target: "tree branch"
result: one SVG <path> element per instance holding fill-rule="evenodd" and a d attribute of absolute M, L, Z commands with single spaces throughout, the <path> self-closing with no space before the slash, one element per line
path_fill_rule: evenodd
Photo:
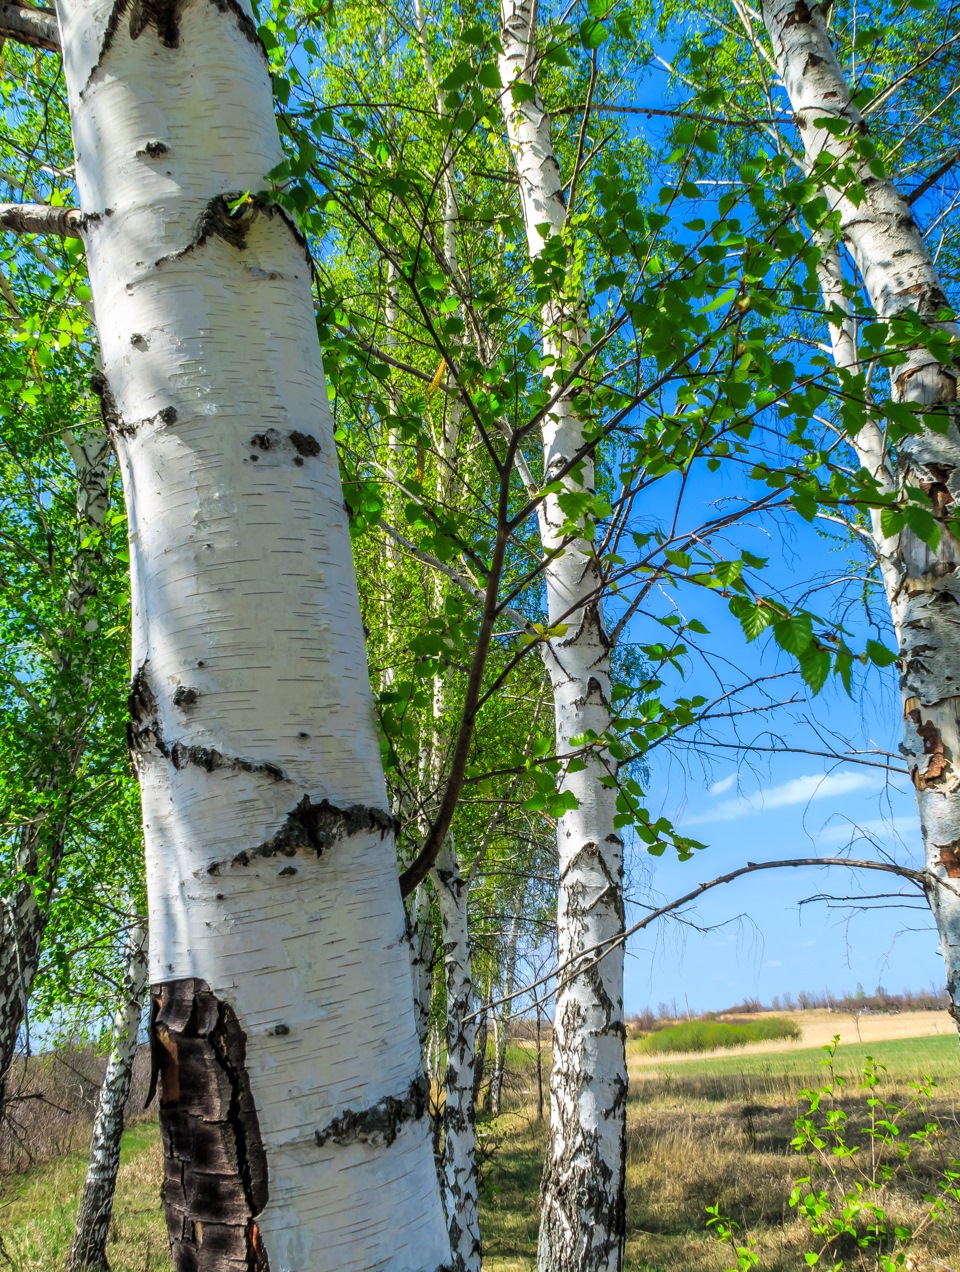
<path fill-rule="evenodd" d="M 59 30 L 56 18 L 51 12 L 17 3 L 13 0 L 0 0 L 0 37 L 9 38 L 26 45 L 54 52 L 60 52 Z"/>
<path fill-rule="evenodd" d="M 508 995 L 486 1004 L 485 1011 L 522 996 L 565 972 L 569 973 L 568 979 L 582 974 L 637 932 L 644 929 L 658 919 L 689 904 L 711 889 L 728 884 L 745 875 L 764 870 L 802 867 L 841 866 L 852 869 L 878 870 L 911 880 L 925 890 L 941 886 L 953 891 L 960 891 L 957 885 L 927 870 L 920 871 L 890 863 L 841 857 L 812 857 L 748 863 L 744 866 L 701 884 L 686 894 L 656 909 L 615 937 L 599 942 L 560 964 L 549 973 Z M 566 981 L 559 979 L 556 987 L 542 998 L 541 1003 L 553 995 Z M 474 1013 L 465 1020 L 476 1019 L 480 1013 Z M 586 960 L 587 955 L 595 955 L 592 959 Z"/>
<path fill-rule="evenodd" d="M 21 204 L 0 204 L 0 227 L 21 234 L 38 234 L 55 235 L 62 238 L 82 238 L 83 217 L 78 209 L 40 204 L 25 203 Z"/>

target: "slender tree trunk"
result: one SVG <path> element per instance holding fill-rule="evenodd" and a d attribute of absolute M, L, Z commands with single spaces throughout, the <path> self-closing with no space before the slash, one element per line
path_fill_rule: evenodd
<path fill-rule="evenodd" d="M 506 951 L 506 969 L 504 983 L 504 996 L 506 1000 L 496 1024 L 494 1069 L 491 1080 L 490 1110 L 493 1117 L 499 1116 L 501 1109 L 507 1045 L 509 1038 L 509 1030 L 513 1012 L 512 996 L 516 987 L 516 967 L 522 893 L 516 904 L 515 913 L 511 916 Z"/>
<path fill-rule="evenodd" d="M 58 689 L 52 694 L 47 711 L 54 723 L 52 731 L 59 745 L 39 757 L 33 780 L 39 796 L 33 818 L 22 827 L 16 854 L 14 888 L 8 896 L 0 897 L 0 1114 L 4 1107 L 7 1079 L 27 1010 L 28 997 L 39 965 L 51 892 L 55 888 L 68 836 L 72 785 L 86 747 L 86 721 L 90 708 L 88 700 L 98 636 L 97 622 L 90 616 L 90 604 L 96 596 L 102 564 L 102 534 L 109 505 L 109 440 L 99 429 L 83 441 L 68 433 L 65 437 L 76 471 L 77 544 L 70 567 L 65 600 L 67 625 L 60 635 Z"/>
<path fill-rule="evenodd" d="M 432 1004 L 434 950 L 434 917 L 431 902 L 425 885 L 421 884 L 414 892 L 410 929 L 411 954 L 416 1030 L 426 1067 L 427 1061 L 426 1051 L 429 1034 Z"/>
<path fill-rule="evenodd" d="M 957 369 L 938 361 L 920 342 L 903 350 L 906 360 L 891 371 L 891 395 L 895 401 L 942 414 L 945 433 L 923 428 L 900 441 L 895 468 L 888 462 L 880 430 L 871 420 L 854 441 L 862 462 L 884 490 L 923 489 L 942 528 L 938 548 L 932 550 L 908 527 L 892 538 L 883 534 L 878 516 L 873 521 L 874 540 L 900 653 L 904 728 L 903 749 L 915 787 L 930 883 L 927 894 L 937 924 L 953 1015 L 960 1028 L 960 647 L 954 615 L 960 599 L 960 544 L 949 528 L 960 490 L 960 435 L 957 430 Z M 867 125 L 853 101 L 818 6 L 808 7 L 804 0 L 767 0 L 762 10 L 782 80 L 787 90 L 810 169 L 821 175 L 831 205 L 839 215 L 840 235 L 854 260 L 874 310 L 881 319 L 895 321 L 910 310 L 930 327 L 958 337 L 956 324 L 942 321 L 947 304 L 942 282 L 910 208 L 891 180 L 873 170 Z M 849 331 L 839 324 L 832 333 L 838 365 L 848 368 L 857 356 Z M 821 263 L 821 285 L 828 300 L 840 292 L 838 266 L 827 250 Z M 853 176 L 858 189 L 830 185 L 830 179 L 838 164 Z M 835 137 L 823 121 L 841 121 L 845 133 Z"/>
<path fill-rule="evenodd" d="M 483 1085 L 487 1067 L 486 1062 L 489 1031 L 489 1023 L 491 1012 L 489 1003 L 492 996 L 489 992 L 486 996 L 480 1017 L 476 1027 L 474 1053 L 473 1096 L 473 1105 L 475 1110 L 479 1110 Z"/>
<path fill-rule="evenodd" d="M 278 206 L 258 196 L 281 157 L 264 51 L 244 0 L 163 2 L 63 0 L 58 5 L 89 271 L 103 356 L 99 393 L 123 471 L 131 541 L 133 636 L 130 739 L 144 810 L 151 937 L 152 1032 L 165 1160 L 164 1198 L 175 1271 L 434 1272 L 450 1257 L 426 1122 L 426 1093 L 414 1021 L 394 848 L 365 659 L 358 599 L 311 297 L 309 260 L 298 229 Z"/>
<path fill-rule="evenodd" d="M 123 988 L 124 1000 L 115 1016 L 112 1047 L 100 1094 L 91 1143 L 90 1158 L 75 1225 L 73 1242 L 67 1264 L 67 1272 L 109 1272 L 106 1248 L 111 1219 L 124 1122 L 124 1112 L 128 1097 L 144 1002 L 147 971 L 147 931 L 140 923 L 130 931 Z"/>
<path fill-rule="evenodd" d="M 461 876 L 453 849 L 446 845 L 431 873 L 437 896 L 443 942 L 446 983 L 446 1045 L 447 1059 L 444 1114 L 443 1195 L 450 1235 L 453 1266 L 458 1272 L 480 1272 L 480 1254 L 478 1184 L 475 1158 L 474 1053 L 476 1028 L 473 1018 L 473 985 L 467 924 L 467 883 Z"/>
<path fill-rule="evenodd" d="M 551 1117 L 542 1192 L 542 1212 L 538 1260 L 541 1272 L 619 1272 L 623 1262 L 626 1069 L 622 999 L 623 953 L 620 945 L 599 964 L 589 959 L 563 977 L 557 992 L 550 1091 Z M 590 524 L 581 540 L 569 541 L 562 531 L 566 518 L 554 494 L 540 505 L 540 535 L 545 552 L 561 551 L 545 572 L 549 623 L 568 629 L 547 644 L 545 658 L 554 694 L 557 755 L 578 751 L 574 738 L 591 732 L 602 737 L 610 726 L 610 646 L 601 611 L 601 577 Z M 559 789 L 576 797 L 577 808 L 564 812 L 559 822 L 558 960 L 565 965 L 623 930 L 623 845 L 614 825 L 616 792 L 610 778 L 615 770 L 607 757 L 593 754 L 578 773 L 564 772 Z M 561 175 L 551 139 L 550 121 L 533 79 L 535 26 L 533 0 L 503 0 L 500 67 L 504 113 L 518 177 L 530 257 L 538 257 L 551 237 L 562 233 L 566 214 Z M 569 394 L 563 393 L 545 418 L 542 430 L 545 480 L 550 481 L 584 448 L 585 430 Z M 578 347 L 582 304 L 578 297 L 545 305 L 543 346 L 551 390 Z M 594 489 L 594 464 L 589 452 L 583 460 L 581 485 L 570 474 L 562 480 L 567 490 Z M 533 88 L 533 98 L 515 105 L 509 86 L 517 81 Z"/>

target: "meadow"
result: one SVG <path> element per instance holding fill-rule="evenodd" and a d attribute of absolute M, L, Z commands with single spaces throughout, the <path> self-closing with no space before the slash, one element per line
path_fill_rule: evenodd
<path fill-rule="evenodd" d="M 645 1056 L 639 1039 L 628 1043 L 632 1076 L 628 1110 L 627 1205 L 627 1272 L 724 1272 L 737 1266 L 734 1256 L 706 1229 L 707 1207 L 715 1204 L 741 1227 L 742 1240 L 754 1240 L 762 1272 L 798 1272 L 810 1247 L 809 1231 L 788 1203 L 793 1180 L 807 1173 L 806 1163 L 790 1146 L 801 1088 L 821 1085 L 826 1078 L 821 1047 L 775 1043 L 764 1049 L 694 1058 Z M 506 1110 L 496 1122 L 482 1121 L 482 1222 L 486 1267 L 493 1272 L 531 1272 L 535 1268 L 538 1187 L 545 1128 L 536 1118 L 536 1058 L 532 1045 L 521 1042 L 509 1047 L 510 1078 Z M 853 1128 L 867 1121 L 867 1093 L 855 1087 L 867 1054 L 886 1069 L 877 1092 L 883 1099 L 909 1100 L 912 1082 L 926 1075 L 937 1081 L 925 1113 L 914 1110 L 904 1128 L 905 1136 L 934 1116 L 943 1129 L 934 1147 L 942 1162 L 960 1156 L 960 1052 L 955 1033 L 844 1044 L 837 1055 L 836 1072 L 849 1079 L 844 1100 Z M 51 1272 L 63 1263 L 85 1167 L 83 1151 L 74 1151 L 27 1171 L 7 1174 L 0 1182 L 0 1229 L 10 1272 Z M 112 1272 L 169 1272 L 165 1229 L 158 1199 L 162 1165 L 156 1121 L 136 1121 L 126 1130 L 109 1255 Z M 935 1162 L 927 1155 L 892 1188 L 887 1214 L 896 1222 L 917 1224 L 924 1212 L 923 1194 L 930 1186 Z M 960 1221 L 955 1211 L 929 1228 L 918 1248 L 922 1272 L 958 1268 Z M 848 1259 L 844 1268 L 878 1267 Z M 896 1020 L 891 1032 L 908 1027 Z"/>

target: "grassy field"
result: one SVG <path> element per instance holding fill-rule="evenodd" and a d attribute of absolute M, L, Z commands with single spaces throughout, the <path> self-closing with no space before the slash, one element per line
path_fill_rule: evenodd
<path fill-rule="evenodd" d="M 799 1087 L 824 1081 L 819 1048 L 800 1049 L 683 1060 L 667 1064 L 633 1063 L 628 1118 L 628 1236 L 626 1272 L 727 1272 L 735 1261 L 705 1230 L 706 1207 L 716 1202 L 756 1240 L 762 1272 L 801 1272 L 806 1233 L 787 1203 L 792 1180 L 805 1173 L 803 1161 L 790 1148 Z M 486 1267 L 492 1272 L 531 1272 L 535 1265 L 538 1187 L 545 1129 L 535 1118 L 534 1058 L 530 1047 L 510 1048 L 515 1072 L 511 1110 L 483 1131 L 482 1214 Z M 67 1248 L 85 1163 L 77 1154 L 0 1181 L 0 1226 L 11 1272 L 56 1272 Z M 161 1163 L 156 1123 L 134 1125 L 126 1134 L 109 1256 L 113 1272 L 169 1272 L 164 1225 L 158 1202 Z M 867 1052 L 889 1069 L 880 1094 L 906 1091 L 908 1082 L 926 1073 L 940 1081 L 930 1107 L 944 1127 L 943 1153 L 960 1158 L 960 1052 L 954 1035 L 919 1039 L 896 1039 L 842 1048 L 837 1069 L 853 1075 Z M 923 1272 L 955 1271 L 960 1265 L 960 1223 L 954 1218 L 931 1229 L 921 1250 Z M 926 1167 L 896 1191 L 890 1212 L 898 1221 L 915 1222 L 922 1213 L 920 1198 L 930 1179 Z M 865 1110 L 862 1093 L 851 1092 L 851 1124 L 859 1125 Z M 877 1265 L 848 1262 L 850 1269 Z"/>
<path fill-rule="evenodd" d="M 822 1047 L 800 1048 L 789 1050 L 754 1051 L 748 1054 L 735 1051 L 729 1054 L 699 1058 L 672 1059 L 669 1065 L 631 1065 L 631 1077 L 645 1080 L 654 1074 L 661 1079 L 692 1074 L 704 1077 L 742 1075 L 751 1082 L 768 1077 L 789 1076 L 792 1086 L 804 1085 L 819 1074 L 822 1080 L 821 1065 L 825 1055 Z M 955 1034 L 922 1038 L 842 1044 L 837 1053 L 837 1070 L 844 1076 L 859 1074 L 868 1055 L 884 1065 L 890 1077 L 912 1079 L 927 1075 L 937 1079 L 960 1081 L 960 1048 Z M 628 1063 L 636 1058 L 649 1059 L 636 1044 L 628 1044 Z"/>

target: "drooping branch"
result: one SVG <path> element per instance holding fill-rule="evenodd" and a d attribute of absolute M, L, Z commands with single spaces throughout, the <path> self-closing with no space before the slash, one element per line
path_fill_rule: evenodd
<path fill-rule="evenodd" d="M 55 235 L 62 238 L 82 238 L 83 216 L 78 209 L 40 204 L 26 203 L 22 204 L 0 204 L 0 227 L 21 234 L 38 234 Z M 2 23 L 0 33 L 3 33 Z"/>
<path fill-rule="evenodd" d="M 48 10 L 36 8 L 8 0 L 0 0 L 0 37 L 12 39 L 28 46 L 60 53 L 60 43 L 58 25 L 55 15 Z"/>

